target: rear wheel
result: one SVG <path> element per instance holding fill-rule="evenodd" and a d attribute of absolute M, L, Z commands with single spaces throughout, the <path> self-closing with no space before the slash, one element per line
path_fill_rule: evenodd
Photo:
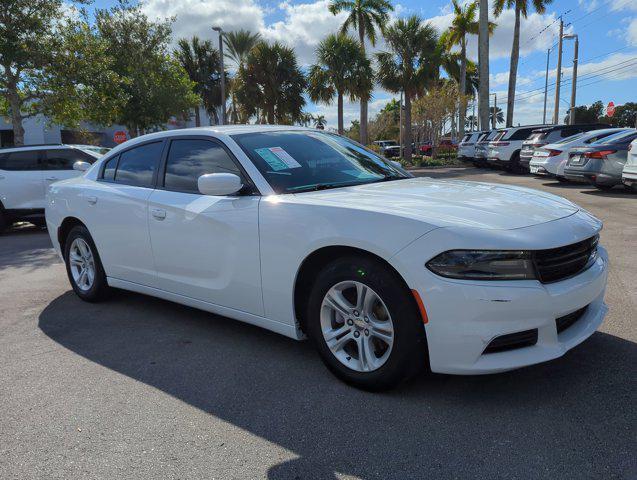
<path fill-rule="evenodd" d="M 8 229 L 9 223 L 10 223 L 2 209 L 0 209 L 0 233 L 2 233 L 7 227 Z"/>
<path fill-rule="evenodd" d="M 74 291 L 81 299 L 90 302 L 97 302 L 107 297 L 110 292 L 105 273 L 95 245 L 87 229 L 83 226 L 78 225 L 70 231 L 65 243 L 64 255 L 68 277 Z"/>
<path fill-rule="evenodd" d="M 596 182 L 592 184 L 598 189 L 602 191 L 608 191 L 612 189 L 613 189 L 614 186 L 613 185 L 609 185 L 601 184 L 597 182 Z"/>
<path fill-rule="evenodd" d="M 424 326 L 412 295 L 394 271 L 377 261 L 364 257 L 352 256 L 336 260 L 326 266 L 318 275 L 311 291 L 308 304 L 307 321 L 308 333 L 326 366 L 340 379 L 354 386 L 368 390 L 382 390 L 390 388 L 412 376 L 427 364 L 427 347 Z"/>
<path fill-rule="evenodd" d="M 556 176 L 556 179 L 561 183 L 568 183 L 569 181 L 566 177 L 560 176 Z"/>

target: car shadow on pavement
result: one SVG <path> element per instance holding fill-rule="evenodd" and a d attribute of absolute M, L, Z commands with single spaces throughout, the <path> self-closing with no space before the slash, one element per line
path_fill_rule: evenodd
<path fill-rule="evenodd" d="M 472 377 L 425 374 L 392 392 L 376 394 L 356 390 L 339 382 L 325 369 L 308 342 L 298 342 L 239 322 L 142 295 L 118 291 L 106 304 L 87 304 L 68 291 L 51 302 L 41 313 L 38 326 L 52 340 L 84 358 L 160 390 L 180 400 L 294 452 L 299 458 L 272 466 L 267 474 L 270 479 L 309 478 L 336 478 L 336 472 L 363 478 L 521 478 L 534 478 L 591 478 L 629 477 L 637 474 L 634 452 L 636 419 L 634 400 L 636 385 L 637 344 L 601 332 L 557 361 L 504 374 Z"/>
<path fill-rule="evenodd" d="M 12 267 L 24 268 L 34 271 L 40 268 L 62 262 L 55 252 L 51 247 L 51 240 L 45 229 L 30 226 L 18 229 L 10 230 L 0 236 L 0 271 Z"/>

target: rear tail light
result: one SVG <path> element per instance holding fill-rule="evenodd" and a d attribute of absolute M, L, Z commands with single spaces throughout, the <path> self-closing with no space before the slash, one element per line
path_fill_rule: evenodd
<path fill-rule="evenodd" d="M 600 151 L 588 152 L 584 153 L 584 157 L 591 158 L 602 159 L 611 154 L 616 153 L 616 150 L 604 150 Z"/>
<path fill-rule="evenodd" d="M 557 156 L 561 154 L 563 152 L 559 150 L 555 150 L 551 149 L 549 151 L 548 149 L 549 155 L 547 156 L 552 157 Z"/>
<path fill-rule="evenodd" d="M 510 142 L 492 142 L 491 145 L 494 146 L 508 146 Z"/>

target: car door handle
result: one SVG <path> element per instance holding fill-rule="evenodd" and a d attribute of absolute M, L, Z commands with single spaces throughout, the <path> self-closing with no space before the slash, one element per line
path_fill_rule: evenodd
<path fill-rule="evenodd" d="M 89 204 L 93 205 L 97 203 L 97 197 L 95 196 L 87 196 L 86 199 Z"/>
<path fill-rule="evenodd" d="M 56 181 L 60 179 L 56 177 L 55 177 L 46 177 L 46 180 L 49 181 Z"/>
<path fill-rule="evenodd" d="M 152 215 L 155 219 L 160 220 L 164 220 L 166 217 L 166 211 L 162 209 L 152 209 L 151 212 Z"/>

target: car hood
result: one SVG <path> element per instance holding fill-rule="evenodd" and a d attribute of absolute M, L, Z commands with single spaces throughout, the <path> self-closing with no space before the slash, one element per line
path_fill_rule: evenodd
<path fill-rule="evenodd" d="M 578 207 L 567 200 L 551 194 L 526 188 L 504 185 L 452 180 L 440 180 L 429 178 L 413 178 L 408 179 L 331 189 L 323 191 L 298 193 L 293 195 L 295 203 L 348 208 L 401 216 L 422 221 L 437 227 L 450 227 L 455 226 L 494 229 L 515 229 L 552 221 L 572 215 L 578 211 Z"/>

